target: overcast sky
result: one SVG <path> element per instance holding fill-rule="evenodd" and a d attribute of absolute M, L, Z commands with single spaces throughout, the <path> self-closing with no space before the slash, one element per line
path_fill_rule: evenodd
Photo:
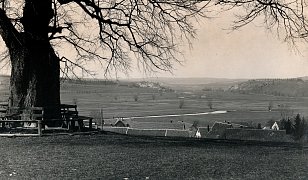
<path fill-rule="evenodd" d="M 162 72 L 150 75 L 153 77 L 207 77 L 230 78 L 285 78 L 305 76 L 308 75 L 308 49 L 308 45 L 300 45 L 301 54 L 295 52 L 288 44 L 277 38 L 275 34 L 270 32 L 257 23 L 251 24 L 237 31 L 229 31 L 233 18 L 225 13 L 219 15 L 212 19 L 203 19 L 203 21 L 196 25 L 197 33 L 197 39 L 193 40 L 193 47 L 190 51 L 189 48 L 182 48 L 187 61 L 181 65 L 175 64 L 173 74 Z M 149 77 L 149 75 L 145 75 L 141 72 L 133 68 L 129 75 L 130 78 L 140 78 Z M 98 74 L 97 78 L 104 78 L 102 69 Z M 9 74 L 9 70 L 2 69 L 2 73 Z M 119 74 L 119 78 L 129 78 L 124 76 Z M 93 66 L 94 70 L 100 66 Z"/>
<path fill-rule="evenodd" d="M 182 66 L 176 65 L 173 74 L 167 73 L 159 73 L 154 76 L 161 77 L 208 77 L 231 78 L 282 78 L 306 76 L 308 71 L 308 55 L 306 47 L 300 44 L 300 54 L 291 47 L 259 24 L 255 23 L 236 31 L 229 31 L 232 23 L 232 18 L 223 14 L 221 17 L 209 20 L 205 20 L 196 26 L 197 30 L 197 39 L 193 41 L 193 49 L 184 51 L 187 60 Z M 135 71 L 130 73 L 130 77 L 144 77 L 141 72 Z"/>

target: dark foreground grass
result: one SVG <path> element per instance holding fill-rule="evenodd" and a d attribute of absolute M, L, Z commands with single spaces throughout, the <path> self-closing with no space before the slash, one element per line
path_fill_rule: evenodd
<path fill-rule="evenodd" d="M 177 141 L 170 139 L 166 139 L 139 137 L 132 137 L 121 135 L 115 135 L 95 135 L 53 136 L 34 138 L 0 138 L 0 179 L 121 179 L 125 178 L 134 179 L 167 179 L 308 179 L 308 150 L 303 148 L 231 145 L 225 144 L 219 144 L 185 140 Z"/>

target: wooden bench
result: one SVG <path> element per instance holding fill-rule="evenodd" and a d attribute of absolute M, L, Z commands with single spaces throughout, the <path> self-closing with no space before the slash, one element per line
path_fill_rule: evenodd
<path fill-rule="evenodd" d="M 5 116 L 7 112 L 8 107 L 8 103 L 6 102 L 0 102 L 0 119 L 3 119 Z"/>
<path fill-rule="evenodd" d="M 12 127 L 20 125 L 24 127 L 30 127 L 37 128 L 38 130 L 38 135 L 41 136 L 42 134 L 42 123 L 44 115 L 44 108 L 40 107 L 29 107 L 25 108 L 13 107 L 9 107 L 6 112 L 5 116 L 2 117 L 0 121 L 2 125 L 2 129 L 3 128 L 7 125 L 11 127 L 12 129 Z M 33 124 L 35 124 L 35 126 L 30 126 Z"/>
<path fill-rule="evenodd" d="M 61 111 L 61 117 L 63 121 L 63 122 L 67 123 L 64 125 L 68 127 L 68 129 L 72 130 L 76 129 L 76 121 L 78 124 L 78 128 L 79 130 L 83 130 L 85 128 L 84 123 L 84 122 L 86 119 L 89 123 L 89 129 L 92 129 L 92 123 L 93 119 L 92 117 L 84 116 L 79 116 L 77 108 L 77 105 L 63 104 L 62 103 L 60 107 Z"/>
<path fill-rule="evenodd" d="M 8 107 L 5 112 L 3 116 L 1 116 L 0 121 L 3 129 L 7 126 L 13 128 L 18 126 L 22 126 L 24 128 L 38 128 L 38 135 L 42 135 L 42 129 L 45 129 L 45 123 L 52 121 L 60 121 L 60 125 L 62 122 L 62 127 L 64 126 L 70 130 L 76 130 L 78 125 L 78 130 L 82 130 L 85 128 L 84 123 L 89 124 L 89 129 L 92 129 L 92 122 L 93 118 L 85 116 L 78 116 L 77 105 L 61 104 L 60 109 L 61 118 L 57 119 L 50 119 L 44 118 L 44 107 L 29 107 L 25 108 L 13 107 Z M 76 122 L 78 123 L 76 126 Z"/>
<path fill-rule="evenodd" d="M 0 115 L 1 113 L 0 117 L 2 117 L 3 114 L 5 114 L 8 108 L 8 103 L 6 102 L 0 102 Z"/>

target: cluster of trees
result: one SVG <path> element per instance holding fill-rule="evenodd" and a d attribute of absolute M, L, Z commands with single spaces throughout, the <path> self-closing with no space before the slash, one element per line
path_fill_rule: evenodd
<path fill-rule="evenodd" d="M 117 85 L 119 82 L 111 80 L 107 80 L 93 79 L 63 79 L 65 78 L 61 79 L 62 82 L 61 87 L 67 86 L 78 85 Z"/>
<path fill-rule="evenodd" d="M 307 129 L 307 125 L 305 120 L 303 116 L 302 118 L 298 113 L 295 117 L 290 119 L 290 118 L 287 119 L 283 118 L 280 122 L 280 127 L 282 130 L 286 130 L 286 133 L 294 136 L 295 140 L 300 140 L 305 134 Z"/>

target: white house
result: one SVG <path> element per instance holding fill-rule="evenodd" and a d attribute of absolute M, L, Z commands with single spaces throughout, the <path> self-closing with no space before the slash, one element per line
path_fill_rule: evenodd
<path fill-rule="evenodd" d="M 279 127 L 276 121 L 272 126 L 271 129 L 275 130 L 279 130 Z"/>

